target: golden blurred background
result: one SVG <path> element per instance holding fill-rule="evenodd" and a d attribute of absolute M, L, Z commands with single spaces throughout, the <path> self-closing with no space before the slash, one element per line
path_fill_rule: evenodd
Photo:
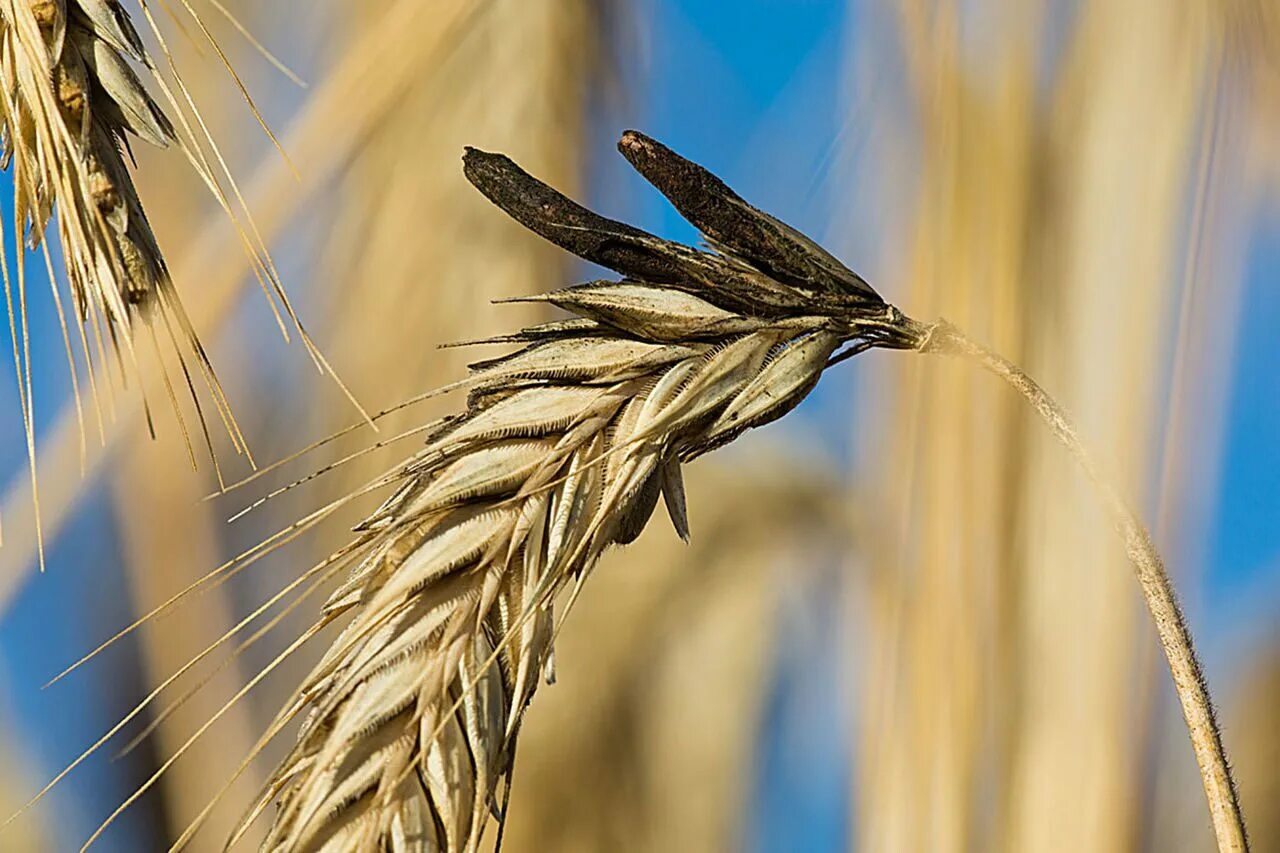
<path fill-rule="evenodd" d="M 223 4 L 307 84 L 279 72 L 210 4 L 199 4 L 291 158 L 277 155 L 207 47 L 174 38 L 184 69 L 316 341 L 365 407 L 375 411 L 457 377 L 473 352 L 438 345 L 512 329 L 540 309 L 487 303 L 565 285 L 589 274 L 496 213 L 460 176 L 463 145 L 500 150 L 570 194 L 678 239 L 692 239 L 610 153 L 619 131 L 635 124 L 725 176 L 746 198 L 813 233 L 915 317 L 945 316 L 1029 370 L 1076 416 L 1084 437 L 1143 511 L 1188 605 L 1221 711 L 1256 851 L 1280 851 L 1280 536 L 1248 584 L 1206 576 L 1230 448 L 1234 394 L 1280 400 L 1274 367 L 1242 372 L 1241 358 L 1280 349 L 1246 345 L 1247 329 L 1280 329 L 1280 299 L 1260 326 L 1247 299 L 1259 241 L 1270 240 L 1269 288 L 1280 293 L 1280 9 L 1273 0 L 750 0 L 387 0 Z M 608 557 L 587 588 L 557 646 L 558 681 L 532 705 L 517 764 L 505 850 L 1201 851 L 1213 848 L 1208 814 L 1167 672 L 1120 543 L 1071 461 L 1007 391 L 968 366 L 881 353 L 835 373 L 795 417 L 689 469 L 692 545 L 656 524 L 633 546 Z M 151 442 L 124 411 L 82 475 L 71 402 L 47 398 L 40 462 L 43 523 L 56 547 L 48 576 L 33 576 L 29 497 L 18 475 L 4 501 L 0 641 L 0 809 L 9 813 L 133 705 L 259 602 L 341 542 L 354 510 L 227 584 L 207 590 L 60 684 L 38 691 L 44 680 L 232 555 L 381 470 L 415 439 L 378 450 L 228 526 L 224 518 L 276 484 L 449 410 L 438 400 L 401 413 L 216 502 L 211 472 L 191 472 L 172 429 Z M 230 229 L 177 157 L 139 151 L 139 187 L 259 463 L 279 459 L 357 418 L 340 392 L 276 335 Z M 0 834 L 0 850 L 57 850 L 76 844 L 309 621 L 305 606 L 233 660 L 216 654 L 163 695 L 186 700 L 171 714 L 148 712 L 88 764 L 103 764 L 145 726 L 154 733 L 86 783 L 64 785 Z M 309 660 L 300 656 L 232 708 L 102 842 L 110 850 L 164 849 L 232 773 Z M 245 774 L 190 849 L 217 850 L 269 764 Z M 1254 513 L 1263 532 L 1280 526 L 1280 464 Z M 52 620 L 78 625 L 42 640 Z"/>

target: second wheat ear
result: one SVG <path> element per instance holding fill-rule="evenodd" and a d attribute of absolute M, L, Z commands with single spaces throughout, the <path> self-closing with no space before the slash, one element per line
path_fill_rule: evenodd
<path fill-rule="evenodd" d="M 345 619 L 345 627 L 274 720 L 249 762 L 293 720 L 302 719 L 298 740 L 275 770 L 237 832 L 276 803 L 266 850 L 475 850 L 491 820 L 502 821 L 522 718 L 541 678 L 551 681 L 554 642 L 564 616 L 604 550 L 636 539 L 662 499 L 679 535 L 690 535 L 680 466 L 788 412 L 812 390 L 827 367 L 871 347 L 946 354 L 972 360 L 1016 388 L 1086 469 L 1122 535 L 1169 661 L 1202 774 L 1221 850 L 1247 850 L 1244 827 L 1205 683 L 1182 615 L 1147 532 L 1119 495 L 1101 478 L 1061 408 L 1021 370 L 944 322 L 920 323 L 884 301 L 866 281 L 800 233 L 747 203 L 715 176 L 640 133 L 627 132 L 618 145 L 623 155 L 704 234 L 712 250 L 689 248 L 594 214 L 527 174 L 505 156 L 469 149 L 463 158 L 466 178 L 521 224 L 561 247 L 623 276 L 531 297 L 563 308 L 575 316 L 487 341 L 520 346 L 514 353 L 472 364 L 471 376 L 443 390 L 468 390 L 465 411 L 429 428 L 427 445 L 356 493 L 385 487 L 391 494 L 358 528 L 351 543 L 298 578 L 254 616 L 299 587 L 304 595 L 347 570 L 316 623 L 258 678 L 330 623 Z M 324 517 L 340 500 L 287 530 L 292 536 Z"/>

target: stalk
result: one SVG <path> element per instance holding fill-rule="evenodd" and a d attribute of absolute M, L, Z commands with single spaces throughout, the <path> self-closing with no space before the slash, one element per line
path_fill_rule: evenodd
<path fill-rule="evenodd" d="M 1206 680 L 1187 622 L 1161 558 L 1147 529 L 1115 487 L 1102 476 L 1094 459 L 1081 442 L 1076 429 L 1064 409 L 1023 370 L 999 354 L 969 338 L 948 321 L 943 320 L 923 326 L 917 345 L 918 352 L 962 357 L 991 372 L 1021 394 L 1086 473 L 1125 544 L 1172 675 L 1202 779 L 1220 852 L 1248 851 L 1249 845 L 1237 791 Z"/>

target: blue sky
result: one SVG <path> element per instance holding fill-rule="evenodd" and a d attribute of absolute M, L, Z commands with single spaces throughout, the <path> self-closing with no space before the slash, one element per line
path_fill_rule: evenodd
<path fill-rule="evenodd" d="M 1280 597 L 1275 595 L 1275 586 L 1280 576 L 1280 368 L 1280 252 L 1280 210 L 1273 209 L 1251 239 L 1234 364 L 1220 480 L 1218 485 L 1208 559 L 1211 601 L 1229 600 L 1243 589 L 1261 589 L 1270 596 L 1272 617 L 1280 616 Z"/>

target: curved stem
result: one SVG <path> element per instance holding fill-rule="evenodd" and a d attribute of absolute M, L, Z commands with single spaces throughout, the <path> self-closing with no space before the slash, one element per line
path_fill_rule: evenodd
<path fill-rule="evenodd" d="M 1172 674 L 1208 800 L 1219 851 L 1246 852 L 1249 846 L 1237 793 L 1206 682 L 1187 624 L 1171 583 L 1148 531 L 1116 489 L 1102 477 L 1094 460 L 1081 443 L 1075 429 L 1062 407 L 1020 368 L 1002 356 L 965 336 L 960 330 L 944 320 L 929 325 L 908 321 L 918 333 L 916 348 L 919 352 L 959 356 L 973 361 L 1000 378 L 1020 393 L 1079 463 L 1095 487 L 1125 543 Z"/>

